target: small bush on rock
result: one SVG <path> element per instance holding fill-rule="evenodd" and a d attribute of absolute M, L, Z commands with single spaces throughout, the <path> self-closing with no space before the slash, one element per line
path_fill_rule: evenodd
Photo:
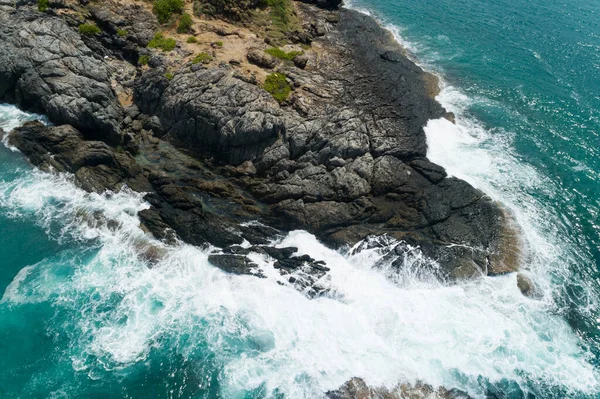
<path fill-rule="evenodd" d="M 207 53 L 204 52 L 199 54 L 192 60 L 192 64 L 196 64 L 200 63 L 205 64 L 210 62 L 213 58 L 212 56 L 211 56 Z"/>
<path fill-rule="evenodd" d="M 152 40 L 148 44 L 147 48 L 159 48 L 164 51 L 167 52 L 171 51 L 175 48 L 176 44 L 175 40 L 171 38 L 165 38 L 162 33 L 156 33 Z"/>
<path fill-rule="evenodd" d="M 141 55 L 138 60 L 138 65 L 148 65 L 149 61 L 149 56 L 147 55 Z"/>
<path fill-rule="evenodd" d="M 177 27 L 177 33 L 189 33 L 191 30 L 193 22 L 190 14 L 186 13 L 184 13 L 180 19 L 179 23 Z"/>
<path fill-rule="evenodd" d="M 37 1 L 38 9 L 40 12 L 44 12 L 47 11 L 50 6 L 49 0 L 39 0 Z"/>
<path fill-rule="evenodd" d="M 164 73 L 166 74 L 164 75 L 166 79 L 170 81 L 174 78 L 174 74 L 170 72 L 166 72 L 168 73 Z"/>
<path fill-rule="evenodd" d="M 188 43 L 197 43 L 198 41 L 196 37 L 192 36 L 191 36 L 185 41 Z"/>
<path fill-rule="evenodd" d="M 117 28 L 116 34 L 120 37 L 124 37 L 128 35 L 128 31 L 124 29 L 119 28 L 118 30 Z"/>
<path fill-rule="evenodd" d="M 183 0 L 155 0 L 154 2 L 152 11 L 156 16 L 160 24 L 164 24 L 169 22 L 173 13 L 180 14 L 183 10 L 184 5 Z"/>
<path fill-rule="evenodd" d="M 268 75 L 265 81 L 264 89 L 272 95 L 278 102 L 282 102 L 286 100 L 291 92 L 292 88 L 290 84 L 287 81 L 286 76 L 280 73 L 275 73 Z"/>
<path fill-rule="evenodd" d="M 280 49 L 281 48 L 270 48 L 264 51 L 278 59 L 291 61 L 292 60 L 298 55 L 302 54 L 304 52 L 300 51 L 296 51 L 286 52 L 285 51 Z"/>
<path fill-rule="evenodd" d="M 96 35 L 100 33 L 101 31 L 99 27 L 93 24 L 83 24 L 79 25 L 79 30 L 80 34 L 88 36 Z"/>

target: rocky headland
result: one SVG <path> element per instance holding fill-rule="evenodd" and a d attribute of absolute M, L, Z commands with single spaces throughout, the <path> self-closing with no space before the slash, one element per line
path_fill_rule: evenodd
<path fill-rule="evenodd" d="M 85 2 L 56 1 L 41 13 L 34 2 L 3 0 L 0 16 L 0 99 L 47 115 L 56 127 L 28 124 L 12 133 L 10 139 L 35 165 L 70 172 L 85 190 L 116 190 L 124 184 L 135 190 L 146 191 L 152 207 L 139 216 L 156 237 L 229 248 L 245 241 L 260 246 L 277 230 L 306 229 L 331 246 L 352 245 L 368 236 L 385 234 L 401 241 L 396 252 L 416 247 L 443 267 L 443 276 L 451 280 L 512 271 L 515 267 L 515 235 L 503 211 L 489 197 L 459 179 L 447 177 L 443 168 L 428 161 L 424 126 L 430 118 L 451 117 L 435 100 L 438 80 L 411 62 L 391 35 L 368 16 L 342 8 L 334 1 L 314 4 L 291 3 L 297 23 L 284 38 L 273 39 L 251 25 L 226 18 L 195 17 L 188 35 L 177 34 L 169 25 L 161 27 L 147 2 Z M 291 94 L 279 102 L 262 87 L 271 73 L 284 76 Z M 160 29 L 175 37 L 176 45 L 170 52 L 147 48 Z M 264 51 L 285 42 L 284 51 L 299 53 L 291 60 L 282 60 Z M 82 24 L 100 27 L 96 33 L 81 33 Z M 210 49 L 199 63 L 197 53 L 203 46 Z M 189 44 L 185 37 L 201 38 Z M 148 65 L 139 65 L 145 56 Z"/>
<path fill-rule="evenodd" d="M 390 254 L 396 268 L 403 268 L 402 255 L 416 250 L 439 264 L 438 278 L 448 281 L 516 271 L 520 253 L 518 235 L 507 213 L 486 195 L 463 181 L 446 175 L 444 169 L 428 160 L 424 126 L 430 118 L 454 118 L 434 99 L 439 90 L 437 79 L 413 63 L 391 34 L 366 15 L 340 7 L 340 0 L 284 1 L 288 15 L 277 15 L 265 2 L 243 1 L 231 8 L 214 6 L 228 3 L 196 0 L 182 6 L 191 18 L 186 30 L 177 25 L 178 13 L 159 24 L 150 1 L 49 0 L 43 8 L 40 1 L 0 0 L 0 100 L 49 116 L 51 127 L 35 121 L 3 134 L 41 170 L 72 173 L 75 184 L 90 192 L 118 191 L 124 186 L 146 194 L 151 207 L 138 214 L 146 231 L 169 244 L 180 240 L 194 245 L 218 247 L 208 260 L 227 272 L 265 277 L 247 255 L 255 252 L 270 257 L 287 283 L 313 297 L 327 292 L 318 282 L 328 273 L 328 266 L 307 256 L 295 256 L 296 249 L 269 246 L 274 237 L 294 229 L 305 229 L 332 247 L 351 247 L 365 238 L 386 235 L 396 242 Z M 361 397 L 348 392 L 370 390 L 358 379 L 328 396 L 333 397 Z M 518 284 L 524 293 L 531 293 L 532 284 L 522 275 Z M 359 251 L 378 241 L 372 240 L 354 248 Z M 428 386 L 427 395 L 438 393 Z M 396 397 L 391 391 L 380 397 Z"/>

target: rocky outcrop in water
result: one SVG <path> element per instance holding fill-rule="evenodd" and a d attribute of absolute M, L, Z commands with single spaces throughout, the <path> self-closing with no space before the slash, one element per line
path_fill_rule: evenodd
<path fill-rule="evenodd" d="M 28 157 L 31 162 L 42 170 L 58 172 L 68 172 L 73 174 L 79 185 L 87 191 L 104 192 L 105 190 L 118 191 L 125 185 L 135 190 L 142 191 L 149 190 L 150 186 L 143 173 L 142 169 L 131 155 L 125 152 L 117 152 L 104 142 L 85 140 L 82 134 L 71 126 L 67 125 L 48 127 L 39 122 L 29 122 L 12 131 L 9 137 L 9 143 L 16 147 Z"/>
<path fill-rule="evenodd" d="M 449 390 L 442 387 L 435 389 L 429 385 L 420 383 L 412 385 L 408 384 L 401 384 L 390 390 L 383 388 L 376 388 L 368 386 L 365 381 L 359 378 L 353 378 L 347 382 L 341 387 L 334 391 L 330 391 L 326 393 L 327 398 L 332 399 L 428 399 L 472 399 L 467 393 L 456 389 Z"/>
<path fill-rule="evenodd" d="M 181 47 L 168 56 L 143 49 L 157 26 L 155 18 L 140 6 L 119 8 L 117 3 L 93 4 L 78 14 L 50 15 L 24 8 L 0 13 L 0 39 L 7 45 L 0 49 L 0 99 L 47 113 L 54 123 L 72 125 L 84 134 L 68 126 L 49 128 L 29 124 L 10 138 L 35 164 L 72 172 L 86 190 L 116 189 L 123 183 L 149 193 L 147 198 L 152 207 L 139 215 L 149 231 L 168 242 L 179 239 L 195 245 L 213 245 L 227 249 L 247 241 L 252 245 L 262 245 L 277 232 L 299 228 L 309 230 L 332 246 L 351 245 L 371 235 L 386 234 L 400 241 L 398 254 L 415 246 L 442 265 L 442 278 L 454 279 L 511 271 L 502 249 L 510 235 L 503 211 L 484 194 L 463 181 L 447 177 L 444 169 L 428 161 L 424 126 L 430 118 L 451 117 L 432 97 L 437 93 L 437 80 L 410 61 L 391 35 L 369 17 L 350 10 L 333 10 L 340 2 L 315 2 L 328 9 L 297 3 L 304 31 L 295 33 L 313 44 L 301 63 L 279 62 L 264 66 L 285 75 L 293 94 L 280 104 L 240 67 L 242 61 L 207 65 L 192 62 L 188 51 Z M 245 253 L 233 253 L 213 260 L 228 271 L 255 274 Z M 280 271 L 308 266 L 315 277 L 327 272 L 309 259 L 291 261 L 277 258 Z M 102 33 L 91 37 L 76 33 L 79 14 L 103 27 Z M 150 54 L 149 67 L 137 68 L 130 64 L 141 52 Z M 248 60 L 263 65 L 256 53 L 265 44 L 257 41 L 248 52 Z M 118 151 L 99 141 L 84 141 L 84 136 L 122 145 Z M 251 220 L 258 220 L 266 228 L 248 227 Z M 178 146 L 185 155 L 167 144 Z"/>

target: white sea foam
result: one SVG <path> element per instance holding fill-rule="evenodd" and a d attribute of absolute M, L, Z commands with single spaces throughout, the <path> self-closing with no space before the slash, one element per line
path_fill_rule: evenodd
<path fill-rule="evenodd" d="M 143 233 L 134 214 L 147 206 L 138 194 L 127 192 L 110 195 L 88 194 L 74 187 L 67 179 L 36 172 L 15 182 L 3 182 L 0 191 L 0 207 L 19 217 L 33 215 L 54 232 L 59 224 L 62 239 L 85 234 L 84 244 L 98 248 L 91 256 L 58 257 L 23 269 L 5 292 L 3 300 L 16 306 L 24 302 L 51 300 L 57 306 L 71 308 L 76 318 L 72 361 L 77 370 L 88 370 L 92 378 L 96 368 L 123 369 L 146 358 L 153 348 L 171 344 L 189 361 L 194 362 L 195 342 L 206 342 L 221 368 L 221 385 L 225 397 L 241 397 L 244 392 L 265 384 L 268 390 L 278 388 L 291 398 L 318 397 L 356 375 L 365 378 L 370 384 L 392 386 L 399 381 L 423 380 L 431 384 L 460 387 L 479 395 L 476 379 L 481 376 L 495 382 L 504 378 L 520 381 L 527 377 L 588 392 L 596 388 L 596 376 L 578 347 L 576 338 L 561 317 L 550 315 L 547 303 L 526 298 L 518 291 L 514 274 L 450 287 L 421 277 L 390 280 L 386 268 L 374 267 L 389 248 L 366 250 L 350 256 L 326 248 L 311 235 L 302 231 L 291 232 L 277 245 L 298 247 L 298 252 L 325 261 L 332 271 L 324 283 L 334 294 L 312 300 L 288 286 L 277 285 L 275 277 L 264 279 L 226 274 L 207 263 L 208 252 L 186 245 L 167 247 Z M 163 248 L 165 256 L 151 267 L 138 254 L 150 245 Z M 118 229 L 85 216 L 99 212 L 120 223 Z M 53 276 L 53 271 L 66 265 L 72 270 L 67 277 Z M 266 269 L 273 261 L 259 256 L 252 259 Z"/>
<path fill-rule="evenodd" d="M 2 144 L 13 151 L 17 150 L 13 147 L 8 145 L 8 133 L 13 129 L 21 125 L 25 122 L 35 120 L 39 120 L 45 123 L 49 123 L 46 117 L 41 115 L 29 113 L 20 110 L 16 107 L 11 105 L 0 104 L 0 129 L 4 130 L 6 134 L 2 139 Z"/>

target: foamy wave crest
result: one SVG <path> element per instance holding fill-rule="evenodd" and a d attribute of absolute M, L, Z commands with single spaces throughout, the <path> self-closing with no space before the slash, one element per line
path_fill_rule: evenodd
<path fill-rule="evenodd" d="M 214 360 L 223 397 L 239 397 L 258 388 L 270 394 L 281 393 L 291 398 L 318 397 L 355 376 L 362 376 L 370 384 L 392 387 L 400 381 L 422 380 L 431 384 L 458 387 L 482 396 L 481 378 L 494 383 L 505 379 L 521 382 L 536 378 L 550 385 L 564 385 L 575 391 L 592 392 L 597 386 L 596 376 L 577 345 L 577 339 L 562 319 L 549 313 L 547 303 L 526 298 L 517 289 L 514 275 L 449 286 L 423 275 L 406 275 L 401 282 L 390 280 L 388 254 L 397 242 L 366 243 L 367 249 L 342 253 L 326 248 L 315 237 L 303 231 L 293 231 L 274 245 L 298 247 L 298 255 L 307 254 L 331 267 L 327 283 L 333 294 L 312 300 L 288 286 L 282 286 L 274 280 L 226 274 L 207 262 L 209 252 L 188 245 L 166 246 L 145 234 L 134 214 L 146 206 L 139 194 L 128 192 L 100 195 L 86 193 L 74 187 L 68 179 L 35 172 L 14 182 L 4 183 L 0 192 L 0 207 L 20 218 L 32 214 L 44 222 L 50 235 L 59 230 L 58 239 L 77 242 L 79 252 L 68 252 L 23 269 L 4 294 L 3 301 L 15 306 L 30 301 L 48 301 L 69 315 L 72 325 L 56 327 L 55 333 L 69 334 L 73 343 L 69 354 L 74 368 L 98 379 L 102 371 L 125 373 L 134 365 L 144 361 L 154 352 L 167 349 L 201 369 L 207 356 Z M 256 257 L 252 260 L 267 270 L 269 259 Z"/>
<path fill-rule="evenodd" d="M 0 104 L 0 129 L 4 130 L 6 134 L 2 139 L 2 144 L 13 151 L 17 150 L 8 144 L 8 134 L 10 131 L 28 121 L 39 120 L 44 123 L 48 123 L 48 119 L 42 115 L 24 112 L 14 106 L 5 104 Z"/>

